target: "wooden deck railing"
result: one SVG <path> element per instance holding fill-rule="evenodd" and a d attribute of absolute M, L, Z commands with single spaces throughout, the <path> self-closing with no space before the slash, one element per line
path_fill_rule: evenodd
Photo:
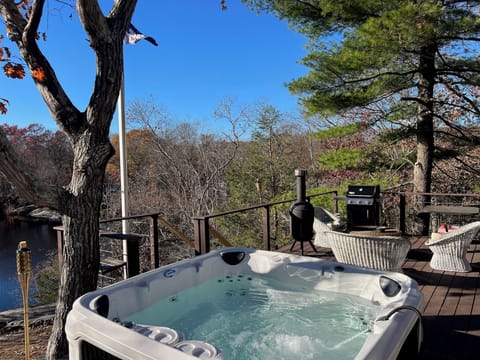
<path fill-rule="evenodd" d="M 183 241 L 190 247 L 194 248 L 197 255 L 209 252 L 211 247 L 210 242 L 212 237 L 219 239 L 223 246 L 230 246 L 229 242 L 211 225 L 211 220 L 228 215 L 262 209 L 262 248 L 266 250 L 272 250 L 271 221 L 271 211 L 272 207 L 283 204 L 293 203 L 295 198 L 251 206 L 239 209 L 203 216 L 193 217 L 194 229 L 194 239 L 191 239 L 180 231 L 172 224 L 160 216 L 160 213 L 152 213 L 105 220 L 101 220 L 100 224 L 119 223 L 123 220 L 131 220 L 146 219 L 150 222 L 148 234 L 133 234 L 148 238 L 151 256 L 150 263 L 150 269 L 159 268 L 159 231 L 160 225 Z M 434 193 L 417 193 L 405 191 L 383 191 L 381 196 L 398 198 L 394 205 L 396 209 L 393 221 L 395 226 L 405 233 L 407 220 L 413 215 L 409 205 L 409 198 L 419 195 L 427 195 L 432 199 L 431 204 L 455 203 L 459 206 L 480 207 L 480 194 L 456 194 Z M 306 196 L 310 200 L 322 196 L 327 196 L 331 197 L 333 212 L 338 212 L 341 198 L 335 190 Z M 137 269 L 139 261 L 139 251 L 132 251 L 128 259 L 131 268 Z M 61 256 L 63 233 L 63 229 L 58 226 L 57 231 L 59 258 L 61 263 Z M 138 249 L 138 240 L 136 245 Z"/>
<path fill-rule="evenodd" d="M 253 210 L 262 209 L 262 227 L 263 249 L 266 250 L 271 250 L 271 237 L 270 214 L 270 209 L 274 206 L 284 204 L 292 203 L 297 199 L 289 199 L 285 200 L 262 204 L 233 210 L 205 216 L 198 216 L 193 218 L 194 226 L 195 250 L 197 255 L 207 253 L 210 251 L 210 236 L 211 231 L 210 220 L 216 218 L 238 213 L 251 211 Z M 329 191 L 322 193 L 307 195 L 307 199 L 310 199 L 321 196 L 331 196 L 331 199 L 334 212 L 338 212 L 338 191 Z"/>

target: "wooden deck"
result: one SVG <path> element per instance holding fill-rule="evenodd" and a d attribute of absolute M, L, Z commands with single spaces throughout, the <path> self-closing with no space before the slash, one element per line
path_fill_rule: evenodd
<path fill-rule="evenodd" d="M 427 238 L 417 237 L 410 237 L 412 247 L 403 266 L 404 273 L 417 281 L 424 296 L 424 302 L 425 306 L 423 319 L 424 329 L 424 347 L 421 359 L 450 360 L 473 359 L 478 358 L 480 349 L 480 243 L 471 244 L 468 254 L 472 267 L 472 271 L 468 273 L 448 272 L 432 270 L 429 264 L 431 252 L 424 244 Z M 304 255 L 334 260 L 326 248 L 318 248 L 319 252 L 315 253 L 308 243 L 304 243 Z M 300 243 L 297 242 L 292 252 L 300 255 Z M 289 247 L 280 249 L 280 251 L 289 252 Z"/>

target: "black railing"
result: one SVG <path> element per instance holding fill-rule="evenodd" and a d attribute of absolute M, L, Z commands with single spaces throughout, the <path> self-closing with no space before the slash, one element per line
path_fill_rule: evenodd
<path fill-rule="evenodd" d="M 454 221 L 462 222 L 462 218 L 469 220 L 480 220 L 480 215 L 477 210 L 480 206 L 480 194 L 452 193 L 437 193 L 439 192 L 424 193 L 409 191 L 402 191 L 398 192 L 392 191 L 385 191 L 381 193 L 385 196 L 396 196 L 399 200 L 398 204 L 399 228 L 403 234 L 407 233 L 408 223 L 413 221 L 414 218 L 421 216 L 426 216 L 427 220 L 430 224 L 428 231 L 430 232 L 434 231 L 431 216 L 435 217 L 437 221 L 440 216 L 447 222 Z M 440 210 L 438 213 L 425 211 L 425 208 L 432 206 L 444 206 L 456 208 L 458 212 L 456 215 L 451 212 L 445 212 L 443 215 Z M 419 198 L 419 196 L 430 200 L 425 203 L 419 203 L 415 200 Z M 460 211 L 463 210 L 476 210 L 475 212 L 465 211 Z M 428 235 L 426 234 L 418 234 L 421 235 Z"/>
<path fill-rule="evenodd" d="M 210 251 L 210 220 L 215 218 L 222 217 L 233 214 L 255 210 L 262 209 L 262 227 L 263 249 L 266 250 L 272 250 L 271 237 L 270 214 L 270 209 L 274 206 L 285 204 L 289 204 L 297 200 L 293 198 L 290 199 L 257 205 L 204 216 L 198 216 L 193 218 L 194 226 L 195 250 L 197 255 L 207 253 Z M 333 212 L 338 212 L 338 191 L 329 191 L 323 193 L 308 195 L 306 197 L 309 201 L 313 198 L 321 196 L 332 195 Z"/>
<path fill-rule="evenodd" d="M 160 226 L 167 228 L 170 232 L 193 248 L 196 255 L 203 254 L 209 252 L 211 247 L 210 243 L 212 235 L 221 239 L 221 234 L 211 226 L 210 220 L 233 214 L 262 209 L 262 246 L 264 250 L 272 250 L 271 221 L 271 209 L 275 206 L 295 202 L 294 198 L 285 200 L 261 204 L 204 216 L 193 217 L 194 229 L 194 240 L 189 238 L 157 213 L 144 214 L 105 220 L 100 220 L 101 224 L 120 222 L 124 220 L 149 219 L 149 229 L 148 234 L 132 234 L 133 238 L 148 237 L 150 252 L 150 269 L 159 268 L 159 230 Z M 394 214 L 388 216 L 392 226 L 398 228 L 403 234 L 407 233 L 407 222 L 417 215 L 417 210 L 413 209 L 412 200 L 417 196 L 428 196 L 433 204 L 456 204 L 457 206 L 480 207 L 480 194 L 457 194 L 435 193 L 417 193 L 406 191 L 382 191 L 382 198 L 392 197 L 396 199 L 392 206 Z M 337 191 L 330 191 L 306 196 L 308 200 L 321 196 L 332 196 L 332 211 L 337 213 L 339 209 L 339 203 L 344 197 L 338 195 Z M 137 248 L 128 255 L 128 263 L 131 269 L 139 269 L 140 253 L 138 249 L 140 242 L 136 241 L 135 245 L 129 244 Z M 62 257 L 63 227 L 54 227 L 57 231 L 59 261 L 61 266 Z M 228 240 L 220 239 L 225 246 Z M 120 237 L 130 235 L 118 233 Z M 473 216 L 477 221 L 480 215 Z"/>

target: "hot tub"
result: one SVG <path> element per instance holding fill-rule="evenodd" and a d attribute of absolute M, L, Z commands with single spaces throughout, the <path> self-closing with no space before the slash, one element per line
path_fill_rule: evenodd
<path fill-rule="evenodd" d="M 76 300 L 67 318 L 66 329 L 70 359 L 169 359 L 176 360 L 200 358 L 205 359 L 319 359 L 395 359 L 401 354 L 410 354 L 420 351 L 422 341 L 421 316 L 423 297 L 415 282 L 404 274 L 371 270 L 309 257 L 243 248 L 225 248 L 148 272 L 85 295 Z"/>

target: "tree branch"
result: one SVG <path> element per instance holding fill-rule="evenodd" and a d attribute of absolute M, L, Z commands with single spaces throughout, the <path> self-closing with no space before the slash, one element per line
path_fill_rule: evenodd
<path fill-rule="evenodd" d="M 24 30 L 24 36 L 28 43 L 35 42 L 36 37 L 38 29 L 42 15 L 45 0 L 35 0 L 32 6 L 32 10 L 30 14 L 29 20 Z"/>
<path fill-rule="evenodd" d="M 123 39 L 132 16 L 137 0 L 121 0 L 115 1 L 108 17 L 104 16 L 96 0 L 77 0 L 77 12 L 86 32 L 87 32 L 91 46 L 95 52 L 96 60 L 96 77 L 93 91 L 86 112 L 87 120 L 91 125 L 95 125 L 92 121 L 105 125 L 103 118 L 112 118 L 116 100 L 116 96 L 112 96 L 105 98 L 104 93 L 113 91 L 111 89 L 120 89 L 123 73 Z M 109 126 L 96 130 L 108 133 Z M 99 114 L 103 114 L 100 116 L 94 116 Z"/>
<path fill-rule="evenodd" d="M 17 45 L 21 54 L 31 72 L 40 69 L 44 75 L 42 79 L 34 78 L 35 84 L 51 113 L 53 118 L 62 129 L 78 129 L 79 125 L 77 122 L 79 118 L 79 113 L 66 94 L 59 82 L 53 69 L 39 48 L 37 43 L 36 36 L 43 8 L 44 0 L 35 0 L 32 10 L 32 14 L 29 22 L 26 21 L 18 9 L 12 1 L 2 1 L 0 7 L 0 13 L 10 31 L 10 37 Z"/>
<path fill-rule="evenodd" d="M 476 114 L 480 114 L 480 108 L 476 100 L 470 98 L 456 88 L 452 86 L 448 83 L 446 82 L 442 82 L 442 84 L 459 98 L 464 100 L 466 103 L 472 107 L 472 110 L 468 110 L 468 111 L 472 112 Z M 463 109 L 467 111 L 467 109 L 467 107 L 462 107 Z"/>

